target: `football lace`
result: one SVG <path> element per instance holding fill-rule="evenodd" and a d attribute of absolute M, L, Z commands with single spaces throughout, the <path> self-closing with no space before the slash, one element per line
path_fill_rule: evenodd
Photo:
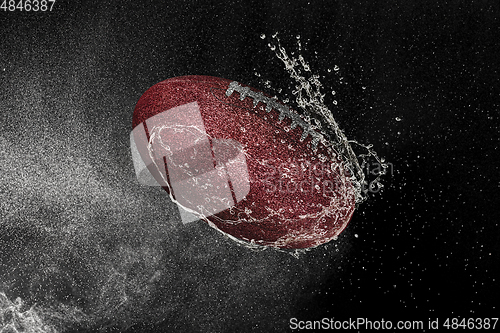
<path fill-rule="evenodd" d="M 312 143 L 313 150 L 316 150 L 318 144 L 324 136 L 314 130 L 314 126 L 308 123 L 292 110 L 289 107 L 278 102 L 276 98 L 271 98 L 267 97 L 261 92 L 256 92 L 251 90 L 250 87 L 243 87 L 238 82 L 234 81 L 230 83 L 225 95 L 228 97 L 232 95 L 234 91 L 238 92 L 240 95 L 240 100 L 244 100 L 247 96 L 253 99 L 253 105 L 254 109 L 260 101 L 266 105 L 266 112 L 269 113 L 273 108 L 279 112 L 279 120 L 280 122 L 286 117 L 292 120 L 290 127 L 294 129 L 298 126 L 302 128 L 303 132 L 300 141 L 304 141 L 309 134 L 312 138 Z"/>

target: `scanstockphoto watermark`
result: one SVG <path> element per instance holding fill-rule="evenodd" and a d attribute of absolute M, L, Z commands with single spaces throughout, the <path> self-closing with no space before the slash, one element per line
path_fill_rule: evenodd
<path fill-rule="evenodd" d="M 394 322 L 389 320 L 382 319 L 378 320 L 371 320 L 367 318 L 351 318 L 347 320 L 338 320 L 334 318 L 323 318 L 320 320 L 300 320 L 297 318 L 291 318 L 289 322 L 289 326 L 291 330 L 312 330 L 316 331 L 321 330 L 365 330 L 369 331 L 380 330 L 422 330 L 426 327 L 424 321 L 419 320 L 413 321 L 398 321 Z"/>
<path fill-rule="evenodd" d="M 342 181 L 350 177 L 349 173 L 346 168 L 343 168 L 337 163 L 325 161 L 318 161 L 314 163 L 306 160 L 292 161 L 285 162 L 272 160 L 266 160 L 262 164 L 265 169 L 264 175 L 261 181 L 268 193 L 275 193 L 275 192 L 292 194 L 296 193 L 321 192 L 325 195 L 329 196 L 334 194 L 341 186 Z M 366 163 L 363 170 L 367 178 L 376 178 L 388 173 L 393 174 L 393 167 L 392 163 L 386 163 L 382 165 L 378 163 Z M 379 192 L 382 186 L 371 186 L 367 183 L 362 185 L 364 192 Z"/>
<path fill-rule="evenodd" d="M 312 330 L 316 332 L 322 330 L 332 330 L 341 331 L 348 330 L 369 331 L 388 330 L 392 332 L 409 330 L 412 331 L 423 331 L 466 330 L 495 330 L 499 319 L 498 317 L 467 317 L 427 318 L 427 320 L 401 320 L 395 321 L 382 319 L 374 320 L 367 318 L 349 318 L 346 320 L 341 320 L 333 318 L 323 318 L 319 320 L 301 320 L 294 317 L 289 320 L 289 326 L 292 331 Z"/>

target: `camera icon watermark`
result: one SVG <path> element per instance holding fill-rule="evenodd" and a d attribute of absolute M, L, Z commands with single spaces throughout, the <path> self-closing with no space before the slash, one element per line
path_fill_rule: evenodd
<path fill-rule="evenodd" d="M 193 102 L 172 108 L 149 118 L 134 128 L 130 135 L 131 154 L 138 181 L 143 185 L 154 186 L 160 186 L 167 189 L 172 199 L 178 206 L 181 217 L 183 223 L 193 222 L 202 217 L 209 217 L 232 207 L 244 199 L 250 190 L 250 181 L 247 162 L 242 144 L 234 140 L 212 138 L 207 134 L 198 103 Z"/>

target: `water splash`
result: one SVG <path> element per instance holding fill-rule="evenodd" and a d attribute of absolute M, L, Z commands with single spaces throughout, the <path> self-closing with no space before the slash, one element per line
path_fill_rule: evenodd
<path fill-rule="evenodd" d="M 323 86 L 319 79 L 319 75 L 313 73 L 310 66 L 301 53 L 302 47 L 300 36 L 296 36 L 298 51 L 298 56 L 289 55 L 281 43 L 277 32 L 271 36 L 268 47 L 284 65 L 295 87 L 292 93 L 299 110 L 296 110 L 307 120 L 312 120 L 317 128 L 323 132 L 328 139 L 327 145 L 331 146 L 340 156 L 345 168 L 349 171 L 356 195 L 356 206 L 367 199 L 369 192 L 378 192 L 383 186 L 380 179 L 387 171 L 389 165 L 372 149 L 373 145 L 360 143 L 355 140 L 349 140 L 336 122 L 331 111 L 325 104 L 325 95 L 322 91 Z M 379 171 L 374 175 L 374 179 L 369 179 L 364 170 L 369 168 L 370 164 L 376 164 Z M 356 154 L 353 149 L 353 145 L 360 149 L 361 153 Z M 266 88 L 271 88 L 269 81 L 265 81 Z M 336 64 L 333 71 L 338 72 L 340 68 Z M 266 38 L 265 34 L 261 36 L 262 40 Z M 338 93 L 332 90 L 332 96 Z M 333 101 L 333 105 L 337 105 L 337 101 Z M 278 92 L 283 91 L 279 88 Z"/>
<path fill-rule="evenodd" d="M 55 333 L 58 331 L 52 326 L 47 324 L 41 319 L 36 310 L 32 307 L 29 309 L 24 309 L 24 303 L 19 297 L 12 301 L 7 297 L 5 293 L 0 292 L 0 332 L 26 332 L 49 333 Z"/>

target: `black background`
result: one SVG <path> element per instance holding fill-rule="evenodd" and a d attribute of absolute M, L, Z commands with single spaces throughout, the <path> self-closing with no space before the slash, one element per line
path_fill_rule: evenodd
<path fill-rule="evenodd" d="M 10 300 L 21 297 L 24 312 L 32 305 L 44 322 L 63 331 L 92 331 L 249 332 L 288 331 L 291 317 L 305 320 L 364 318 L 374 320 L 421 320 L 427 325 L 428 319 L 499 317 L 498 229 L 500 72 L 500 3 L 496 1 L 299 1 L 57 1 L 51 12 L 0 11 L 0 131 L 1 145 L 0 288 Z M 170 77 L 193 74 L 223 77 L 264 89 L 264 81 L 269 80 L 282 99 L 292 96 L 293 82 L 267 45 L 276 31 L 287 52 L 298 54 L 296 35 L 301 37 L 302 54 L 323 83 L 327 104 L 348 137 L 370 145 L 393 166 L 384 180 L 385 188 L 361 205 L 339 240 L 313 250 L 297 259 L 275 251 L 254 252 L 241 248 L 201 223 L 181 226 L 177 212 L 161 189 L 141 187 L 136 183 L 128 146 L 133 108 L 141 95 L 151 86 Z M 333 105 L 332 89 L 339 104 Z"/>

